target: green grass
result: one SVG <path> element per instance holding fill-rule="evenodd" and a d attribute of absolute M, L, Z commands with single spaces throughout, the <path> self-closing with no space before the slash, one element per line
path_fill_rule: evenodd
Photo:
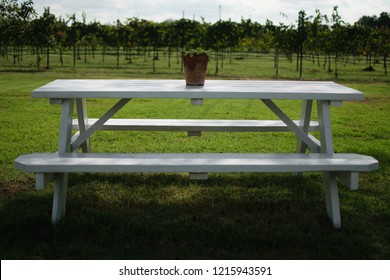
<path fill-rule="evenodd" d="M 52 105 L 45 99 L 31 99 L 32 89 L 58 78 L 183 78 L 178 66 L 172 62 L 173 69 L 163 71 L 164 59 L 157 61 L 157 73 L 152 73 L 148 62 L 136 61 L 131 65 L 122 65 L 118 68 L 108 66 L 111 58 L 104 63 L 96 60 L 78 68 L 53 66 L 50 71 L 35 71 L 31 66 L 2 66 L 0 77 L 0 259 L 390 259 L 390 253 L 390 105 L 390 79 L 379 72 L 367 73 L 362 71 L 363 65 L 348 64 L 340 68 L 340 77 L 337 81 L 364 92 L 366 99 L 360 102 L 344 102 L 343 107 L 331 107 L 335 151 L 346 153 L 359 153 L 373 156 L 380 161 L 380 169 L 376 172 L 360 174 L 360 189 L 354 193 L 341 186 L 339 187 L 343 229 L 334 230 L 325 212 L 322 174 L 310 173 L 298 178 L 292 174 L 211 174 L 207 181 L 188 181 L 186 174 L 70 174 L 66 218 L 53 226 L 50 221 L 53 185 L 40 192 L 34 190 L 35 175 L 20 172 L 13 168 L 13 161 L 18 155 L 36 152 L 56 151 L 61 106 Z M 182 132 L 116 132 L 100 131 L 91 138 L 93 149 L 98 152 L 294 152 L 295 139 L 290 133 L 203 133 L 202 137 L 188 137 Z M 132 100 L 116 117 L 169 118 L 219 118 L 238 119 L 275 118 L 260 101 L 205 100 L 204 106 L 191 106 L 188 100 L 147 100 Z M 271 58 L 252 57 L 251 59 L 227 61 L 218 75 L 208 75 L 211 79 L 275 78 Z M 90 118 L 100 115 L 116 101 L 91 99 L 88 104 Z M 332 80 L 333 75 L 312 66 L 312 62 L 306 62 L 305 79 Z M 293 118 L 299 118 L 299 102 L 277 102 Z M 284 65 L 279 78 L 296 78 L 295 68 L 286 61 L 280 61 Z"/>

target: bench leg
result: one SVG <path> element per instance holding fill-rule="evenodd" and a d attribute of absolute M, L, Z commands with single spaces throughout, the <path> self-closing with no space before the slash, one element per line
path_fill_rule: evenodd
<path fill-rule="evenodd" d="M 43 190 L 54 178 L 54 174 L 52 173 L 37 173 L 36 176 L 36 190 Z"/>
<path fill-rule="evenodd" d="M 326 207 L 327 213 L 331 220 L 333 224 L 334 228 L 341 228 L 341 219 L 340 212 L 339 199 L 336 173 L 330 172 L 324 172 L 325 192 Z"/>
<path fill-rule="evenodd" d="M 358 190 L 359 174 L 358 172 L 342 172 L 338 174 L 338 177 L 342 183 L 346 185 L 350 190 Z"/>
<path fill-rule="evenodd" d="M 57 223 L 65 214 L 66 206 L 67 186 L 68 182 L 68 173 L 57 173 L 55 176 L 55 185 L 53 199 L 52 220 L 53 224 Z"/>

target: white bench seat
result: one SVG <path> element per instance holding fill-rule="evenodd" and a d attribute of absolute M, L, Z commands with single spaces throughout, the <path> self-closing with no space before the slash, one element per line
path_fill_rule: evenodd
<path fill-rule="evenodd" d="M 36 185 L 38 190 L 44 188 L 51 180 L 56 179 L 53 202 L 52 222 L 56 223 L 65 214 L 67 174 L 73 172 L 188 172 L 193 175 L 193 179 L 207 179 L 208 172 L 324 172 L 326 210 L 335 228 L 341 228 L 341 223 L 337 182 L 336 177 L 349 184 L 351 189 L 357 189 L 358 172 L 367 172 L 377 170 L 379 164 L 377 160 L 369 156 L 354 154 L 227 154 L 201 153 L 165 153 L 161 154 L 149 153 L 126 154 L 88 153 L 68 153 L 64 154 L 52 153 L 39 153 L 19 156 L 14 163 L 16 168 L 23 171 L 36 173 Z"/>
<path fill-rule="evenodd" d="M 100 153 L 71 153 L 63 155 L 56 153 L 39 153 L 19 156 L 15 161 L 15 167 L 20 170 L 28 172 L 41 173 L 99 172 L 193 172 L 197 173 L 214 172 L 314 172 L 318 171 L 363 172 L 372 171 L 378 169 L 378 161 L 369 156 L 354 154 L 240 154 L 187 153 L 164 153 L 160 154 L 150 153 L 124 154 Z"/>
<path fill-rule="evenodd" d="M 98 129 L 103 130 L 124 130 L 147 131 L 195 131 L 246 132 L 273 132 L 290 131 L 285 123 L 279 120 L 209 120 L 187 119 L 110 119 Z M 311 121 L 309 127 L 309 132 L 315 131 L 319 131 L 319 125 L 317 121 Z M 79 131 L 78 119 L 73 119 L 72 128 Z M 91 126 L 99 119 L 89 119 L 87 126 Z M 295 125 L 299 125 L 299 121 L 294 121 Z"/>

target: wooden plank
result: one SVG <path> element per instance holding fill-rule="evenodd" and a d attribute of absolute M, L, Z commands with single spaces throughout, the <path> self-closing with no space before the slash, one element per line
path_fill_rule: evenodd
<path fill-rule="evenodd" d="M 71 145 L 72 121 L 74 106 L 74 99 L 64 99 L 62 102 L 62 112 L 60 124 L 60 130 L 58 143 L 58 155 L 67 154 L 71 151 Z M 54 176 L 55 182 L 53 199 L 52 218 L 53 223 L 61 219 L 65 213 L 66 201 L 67 188 L 68 180 L 68 173 L 62 173 L 60 174 L 55 174 Z M 41 187 L 37 185 L 36 188 Z"/>
<path fill-rule="evenodd" d="M 311 122 L 310 122 L 312 110 L 313 101 L 311 100 L 304 100 L 306 101 L 302 101 L 300 118 L 298 126 L 306 133 L 308 133 L 311 126 Z M 298 138 L 297 139 L 297 145 L 296 147 L 297 153 L 305 153 L 307 148 L 307 146 L 303 141 Z"/>
<path fill-rule="evenodd" d="M 378 161 L 371 157 L 362 155 L 352 154 L 241 154 L 177 153 L 172 154 L 168 153 L 158 154 L 145 153 L 135 154 L 113 154 L 109 153 L 95 154 L 83 154 L 71 153 L 64 155 L 60 155 L 56 153 L 45 153 L 41 154 L 33 154 L 20 156 L 15 161 L 15 168 L 28 172 L 44 173 L 83 172 L 188 172 L 196 173 L 219 172 L 294 172 L 341 171 L 368 172 L 378 169 Z"/>
<path fill-rule="evenodd" d="M 333 82 L 315 81 L 291 81 L 269 80 L 207 80 L 204 86 L 196 87 L 187 87 L 184 80 L 113 80 L 109 79 L 99 80 L 95 79 L 91 80 L 84 79 L 80 80 L 56 80 L 41 87 L 34 90 L 32 94 L 33 98 L 182 98 L 245 99 L 274 99 L 297 100 L 363 100 L 363 93 L 348 87 Z"/>
<path fill-rule="evenodd" d="M 79 130 L 80 134 L 82 134 L 89 128 L 88 123 L 87 107 L 85 98 L 80 99 L 79 97 L 76 101 L 77 115 L 78 116 Z M 85 142 L 81 144 L 82 148 L 82 151 L 85 152 L 91 152 L 91 150 L 90 141 L 88 137 Z"/>
<path fill-rule="evenodd" d="M 57 173 L 59 174 L 55 174 L 55 183 L 53 197 L 52 219 L 52 223 L 56 223 L 57 222 L 65 215 L 66 209 L 67 188 L 68 182 L 69 173 Z"/>
<path fill-rule="evenodd" d="M 67 100 L 63 100 L 62 107 L 60 126 L 60 131 L 58 141 L 58 147 L 59 153 L 66 153 L 70 152 L 71 148 L 70 143 L 72 128 L 72 119 L 74 106 L 74 102 L 73 99 L 65 99 Z"/>
<path fill-rule="evenodd" d="M 336 175 L 334 172 L 324 172 L 325 190 L 325 197 L 326 207 L 327 213 L 333 224 L 334 228 L 341 228 L 341 219 L 339 201 L 339 197 L 337 184 Z"/>
<path fill-rule="evenodd" d="M 320 130 L 320 137 L 321 145 L 320 149 L 322 153 L 326 153 L 331 154 L 334 152 L 332 136 L 332 131 L 330 114 L 329 101 L 317 101 L 317 108 L 318 118 Z"/>
<path fill-rule="evenodd" d="M 55 179 L 54 173 L 37 173 L 36 176 L 36 190 L 43 190 L 51 181 Z"/>
<path fill-rule="evenodd" d="M 337 176 L 343 184 L 347 186 L 350 190 L 358 190 L 359 174 L 358 172 L 341 172 L 337 174 Z"/>
<path fill-rule="evenodd" d="M 209 120 L 183 119 L 109 119 L 98 129 L 103 130 L 125 130 L 148 131 L 202 131 L 247 132 L 277 132 L 290 131 L 286 124 L 282 121 L 278 120 Z M 319 130 L 319 124 L 315 121 L 311 121 L 308 129 L 310 132 Z M 73 119 L 73 129 L 79 130 L 79 125 L 77 119 Z M 89 119 L 88 126 L 92 126 L 98 119 Z M 300 121 L 294 121 L 297 126 Z"/>

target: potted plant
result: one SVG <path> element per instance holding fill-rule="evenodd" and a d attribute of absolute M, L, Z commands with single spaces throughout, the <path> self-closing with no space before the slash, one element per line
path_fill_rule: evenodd
<path fill-rule="evenodd" d="M 211 55 L 211 51 L 200 48 L 185 50 L 182 52 L 182 56 L 184 67 L 185 78 L 187 86 L 204 86 L 205 77 L 207 70 L 207 66 Z"/>

